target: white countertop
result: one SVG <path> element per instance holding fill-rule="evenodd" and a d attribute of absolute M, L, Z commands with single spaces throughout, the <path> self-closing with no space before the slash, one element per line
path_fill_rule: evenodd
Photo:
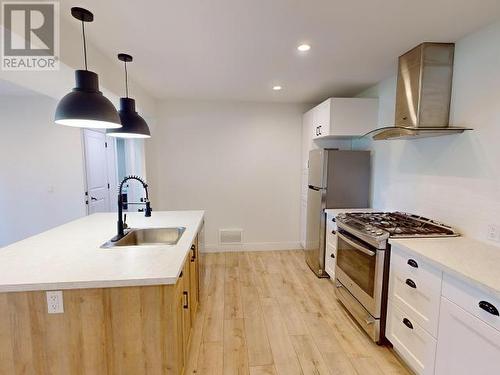
<path fill-rule="evenodd" d="M 375 210 L 371 208 L 344 208 L 342 209 L 325 209 L 324 211 L 327 215 L 331 215 L 336 216 L 341 213 L 356 212 L 372 212 Z"/>
<path fill-rule="evenodd" d="M 127 223 L 132 228 L 171 227 L 186 227 L 185 231 L 176 245 L 130 247 L 103 249 L 99 247 L 116 234 L 117 213 L 99 213 L 79 219 L 0 249 L 0 292 L 45 290 L 115 287 L 126 286 L 172 284 L 176 282 L 194 239 L 203 222 L 204 211 L 179 211 L 159 212 L 153 211 L 151 217 L 144 217 L 143 213 L 127 213 Z"/>
<path fill-rule="evenodd" d="M 390 239 L 389 241 L 392 245 L 397 246 L 422 257 L 442 270 L 466 281 L 474 283 L 486 292 L 492 293 L 500 298 L 500 248 L 475 240 L 464 237 L 451 237 L 447 238 L 405 239 Z"/>

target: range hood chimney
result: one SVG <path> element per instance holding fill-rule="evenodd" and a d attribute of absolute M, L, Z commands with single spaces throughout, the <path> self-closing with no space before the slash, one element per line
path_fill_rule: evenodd
<path fill-rule="evenodd" d="M 399 57 L 398 73 L 396 95 L 395 126 L 383 127 L 370 132 L 364 136 L 371 135 L 374 140 L 409 139 L 420 138 L 462 133 L 466 130 L 473 130 L 468 128 L 449 126 L 449 114 L 451 95 L 454 52 L 454 43 L 436 43 L 426 42 L 421 44 Z"/>

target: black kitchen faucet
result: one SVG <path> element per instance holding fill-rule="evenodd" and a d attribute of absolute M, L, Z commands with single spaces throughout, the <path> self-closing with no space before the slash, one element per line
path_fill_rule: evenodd
<path fill-rule="evenodd" d="M 126 227 L 125 221 L 123 218 L 123 198 L 122 193 L 123 185 L 129 180 L 135 180 L 139 181 L 142 185 L 145 191 L 146 195 L 144 199 L 141 199 L 141 202 L 127 202 L 127 205 L 145 205 L 145 216 L 150 218 L 152 209 L 151 208 L 148 193 L 148 186 L 144 180 L 138 176 L 132 175 L 125 177 L 121 182 L 119 186 L 118 195 L 118 212 L 117 231 L 117 235 L 110 240 L 114 243 L 124 237 L 124 230 Z"/>

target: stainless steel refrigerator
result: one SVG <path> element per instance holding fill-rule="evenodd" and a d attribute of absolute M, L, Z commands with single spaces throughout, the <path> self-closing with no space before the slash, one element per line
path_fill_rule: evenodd
<path fill-rule="evenodd" d="M 328 208 L 369 208 L 370 176 L 370 151 L 350 151 L 327 149 L 310 150 L 309 157 L 306 239 L 305 246 L 306 262 L 314 273 L 319 277 L 329 277 L 325 271 L 325 237 L 326 217 L 324 210 Z"/>

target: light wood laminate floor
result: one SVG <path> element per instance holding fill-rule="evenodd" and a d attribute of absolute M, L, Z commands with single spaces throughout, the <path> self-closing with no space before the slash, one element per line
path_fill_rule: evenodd
<path fill-rule="evenodd" d="M 377 346 L 366 336 L 336 299 L 333 286 L 330 280 L 316 278 L 306 265 L 302 251 L 274 251 L 270 252 L 245 252 L 211 253 L 202 255 L 201 302 L 200 310 L 194 325 L 186 370 L 185 374 L 264 375 L 282 375 L 309 374 L 322 375 L 353 374 L 358 375 L 409 374 L 389 348 Z"/>

